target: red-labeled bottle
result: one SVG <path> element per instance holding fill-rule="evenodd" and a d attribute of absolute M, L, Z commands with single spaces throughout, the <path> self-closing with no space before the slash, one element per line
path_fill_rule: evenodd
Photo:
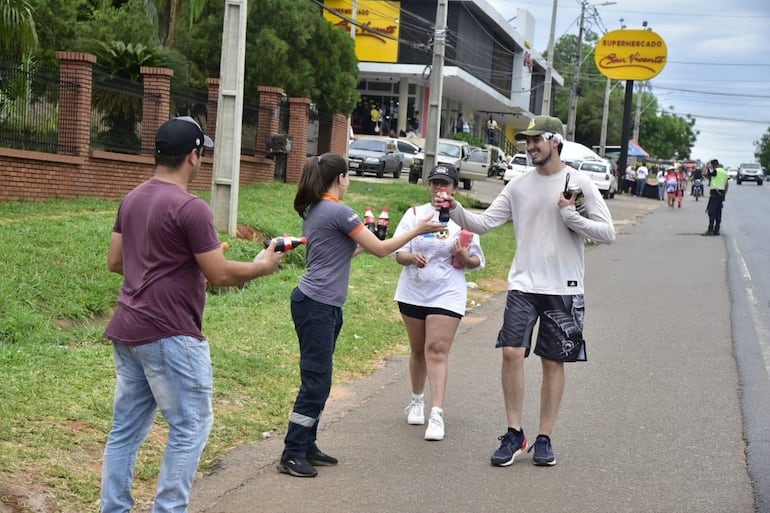
<path fill-rule="evenodd" d="M 389 224 L 389 207 L 384 206 L 380 215 L 378 219 L 377 227 L 377 231 L 376 236 L 381 240 L 385 240 L 387 237 L 388 228 Z"/>
<path fill-rule="evenodd" d="M 447 187 L 445 186 L 440 187 L 440 192 L 443 199 L 440 205 L 439 214 L 439 222 L 446 224 L 449 221 L 450 217 L 449 213 L 451 205 L 450 200 L 446 198 L 447 192 Z"/>
<path fill-rule="evenodd" d="M 364 223 L 367 229 L 369 229 L 372 233 L 376 234 L 377 230 L 374 215 L 371 206 L 366 206 L 364 216 Z"/>
<path fill-rule="evenodd" d="M 275 252 L 287 252 L 299 246 L 307 243 L 307 237 L 292 237 L 288 235 L 283 235 L 285 236 L 275 238 L 276 241 Z M 263 248 L 255 257 L 253 261 L 256 262 L 263 256 L 265 250 Z M 269 247 L 271 240 L 265 240 L 263 243 L 265 248 Z"/>
<path fill-rule="evenodd" d="M 275 238 L 276 242 L 275 248 L 275 252 L 286 252 L 296 248 L 300 245 L 306 244 L 308 238 L 304 237 L 293 237 L 287 235 Z M 269 247 L 271 240 L 265 240 L 264 243 L 265 248 Z"/>

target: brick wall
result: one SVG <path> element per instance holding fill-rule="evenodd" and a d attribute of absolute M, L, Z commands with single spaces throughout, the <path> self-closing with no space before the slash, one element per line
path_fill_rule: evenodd
<path fill-rule="evenodd" d="M 27 201 L 40 201 L 53 198 L 69 199 L 84 197 L 119 199 L 136 186 L 151 177 L 155 171 L 151 145 L 143 144 L 142 155 L 129 155 L 90 150 L 90 127 L 92 80 L 92 66 L 97 61 L 93 55 L 73 52 L 59 52 L 62 82 L 66 83 L 60 95 L 59 154 L 0 148 L 0 201 L 22 200 Z M 241 186 L 259 182 L 270 182 L 274 180 L 275 161 L 265 158 L 267 136 L 278 129 L 279 112 L 283 90 L 272 87 L 260 87 L 260 116 L 257 140 L 257 156 L 241 156 L 239 182 Z M 154 141 L 154 131 L 168 118 L 171 70 L 144 67 L 142 71 L 145 81 L 144 129 L 142 140 Z M 298 183 L 306 156 L 310 99 L 290 98 L 290 123 L 288 131 L 293 140 L 293 149 L 287 160 L 286 183 Z M 347 118 L 337 114 L 331 123 L 329 141 L 331 150 L 344 156 L 347 143 Z M 190 185 L 190 191 L 205 191 L 211 189 L 213 159 L 204 156 L 199 176 Z M 209 106 L 207 133 L 214 135 L 219 79 L 209 79 Z"/>

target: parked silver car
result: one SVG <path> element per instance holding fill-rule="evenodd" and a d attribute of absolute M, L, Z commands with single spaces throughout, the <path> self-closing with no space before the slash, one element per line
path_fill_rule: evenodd
<path fill-rule="evenodd" d="M 394 178 L 399 178 L 402 166 L 401 154 L 393 140 L 382 138 L 360 138 L 350 144 L 348 150 L 348 168 L 359 176 L 365 173 L 375 173 L 378 178 L 382 178 L 385 173 L 391 173 Z"/>
<path fill-rule="evenodd" d="M 764 179 L 764 174 L 761 165 L 758 163 L 741 163 L 738 169 L 736 180 L 739 186 L 744 181 L 755 181 L 760 187 L 763 183 Z"/>

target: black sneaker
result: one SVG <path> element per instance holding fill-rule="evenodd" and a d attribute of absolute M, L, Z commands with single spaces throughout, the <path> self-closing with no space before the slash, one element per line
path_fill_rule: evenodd
<path fill-rule="evenodd" d="M 277 470 L 282 473 L 288 474 L 297 477 L 315 477 L 317 474 L 317 470 L 304 458 L 289 457 L 283 454 L 277 466 Z"/>
<path fill-rule="evenodd" d="M 556 464 L 555 457 L 552 450 L 550 438 L 546 435 L 538 435 L 534 444 L 529 448 L 527 452 L 531 452 L 534 447 L 533 464 L 539 466 L 552 466 Z"/>
<path fill-rule="evenodd" d="M 714 233 L 712 229 L 709 229 L 701 235 L 706 236 L 710 236 L 714 235 Z"/>
<path fill-rule="evenodd" d="M 338 461 L 337 459 L 327 454 L 326 454 L 316 447 L 309 449 L 307 453 L 307 460 L 311 465 L 316 466 L 330 466 L 337 465 Z"/>
<path fill-rule="evenodd" d="M 510 431 L 498 438 L 501 442 L 500 446 L 491 457 L 491 464 L 495 466 L 510 466 L 514 461 L 515 457 L 527 449 L 527 439 L 522 430 L 519 436 Z"/>

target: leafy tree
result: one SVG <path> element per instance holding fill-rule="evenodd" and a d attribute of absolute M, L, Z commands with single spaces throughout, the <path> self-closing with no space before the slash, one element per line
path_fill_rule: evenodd
<path fill-rule="evenodd" d="M 246 96 L 257 97 L 259 85 L 281 87 L 291 96 L 312 98 L 322 113 L 350 113 L 357 99 L 358 70 L 352 40 L 346 32 L 333 26 L 322 17 L 318 7 L 309 0 L 262 0 L 249 4 L 244 88 Z M 179 32 L 176 48 L 189 57 L 196 80 L 220 75 L 223 15 L 223 4 L 214 2 L 207 5 L 199 21 L 189 31 Z"/>
<path fill-rule="evenodd" d="M 760 140 L 754 142 L 755 150 L 755 157 L 763 168 L 764 169 L 770 168 L 770 128 L 768 128 L 767 132 L 762 136 Z"/>
<path fill-rule="evenodd" d="M 165 48 L 172 48 L 176 41 L 177 29 L 180 21 L 187 15 L 190 29 L 194 24 L 202 15 L 207 5 L 207 0 L 189 0 L 185 2 L 182 0 L 144 0 L 145 8 L 148 15 L 156 29 L 159 41 L 161 41 L 161 46 Z"/>
<path fill-rule="evenodd" d="M 301 96 L 313 99 L 321 112 L 331 113 L 340 112 L 351 113 L 357 99 L 356 90 L 358 79 L 357 61 L 355 57 L 353 42 L 347 33 L 334 27 L 322 17 L 318 7 L 309 0 L 263 0 L 254 4 L 249 14 L 249 34 L 247 38 L 246 67 L 246 82 L 255 88 L 257 84 L 283 87 L 289 96 Z"/>
<path fill-rule="evenodd" d="M 0 52 L 4 55 L 18 55 L 28 54 L 38 46 L 38 38 L 35 23 L 32 12 L 32 5 L 26 0 L 0 0 Z"/>
<path fill-rule="evenodd" d="M 111 5 L 96 9 L 85 19 L 78 22 L 78 33 L 75 45 L 76 49 L 87 48 L 91 41 L 99 41 L 106 43 L 113 41 L 120 41 L 129 42 L 135 45 L 140 44 L 146 47 L 158 47 L 160 43 L 151 19 L 147 15 L 144 4 L 146 0 L 128 0 L 117 8 Z"/>

